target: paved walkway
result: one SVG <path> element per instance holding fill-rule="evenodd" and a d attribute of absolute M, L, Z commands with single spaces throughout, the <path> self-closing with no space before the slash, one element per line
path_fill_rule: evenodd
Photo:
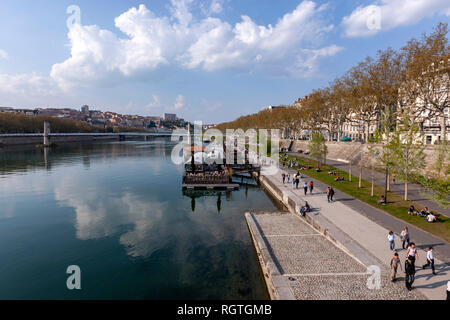
<path fill-rule="evenodd" d="M 345 203 L 346 206 L 358 212 L 379 225 L 386 229 L 391 230 L 398 235 L 404 227 L 408 227 L 411 239 L 412 242 L 413 240 L 420 249 L 425 249 L 432 245 L 442 261 L 450 265 L 450 243 L 419 228 L 411 224 L 397 218 L 389 214 L 382 210 L 372 206 L 345 193 L 335 189 L 335 201 Z M 322 194 L 322 198 L 326 203 L 326 198 L 325 191 L 327 186 L 325 184 L 318 180 L 307 177 L 307 181 L 313 181 L 316 187 L 312 197 Z M 289 169 L 291 177 L 296 171 Z M 303 195 L 303 189 L 299 189 L 298 193 Z M 312 196 L 308 194 L 308 196 L 304 199 L 308 200 Z M 299 187 L 303 184 L 300 182 Z M 302 172 L 302 176 L 306 176 Z M 304 182 L 305 178 L 301 181 Z M 281 177 L 279 182 L 281 183 Z"/>
<path fill-rule="evenodd" d="M 426 252 L 422 249 L 432 244 L 436 249 L 436 256 L 435 263 L 438 275 L 432 276 L 430 270 L 424 270 L 417 268 L 416 281 L 414 285 L 429 299 L 445 299 L 446 283 L 450 280 L 450 266 L 442 261 L 449 261 L 450 253 L 450 247 L 448 243 L 425 232 L 395 218 L 380 210 L 336 190 L 336 202 L 328 203 L 324 192 L 326 188 L 323 184 L 308 177 L 300 182 L 313 180 L 316 186 L 312 195 L 303 196 L 303 190 L 292 190 L 292 185 L 282 184 L 281 173 L 276 176 L 267 176 L 271 183 L 284 192 L 293 193 L 302 205 L 306 199 L 315 210 L 312 214 L 313 219 L 323 219 L 321 223 L 331 222 L 330 228 L 337 227 L 337 232 L 341 231 L 363 248 L 369 252 L 381 262 L 387 269 L 393 253 L 389 249 L 387 235 L 390 229 L 398 233 L 405 225 L 410 228 L 411 239 L 419 245 L 419 258 L 415 266 L 420 266 L 424 264 L 426 259 Z M 399 255 L 404 261 L 406 250 L 400 250 Z M 402 247 L 397 236 L 396 248 Z M 354 245 L 349 241 L 342 242 L 346 246 Z"/>
<path fill-rule="evenodd" d="M 389 278 L 387 271 L 380 275 L 380 288 L 370 287 L 366 284 L 372 275 L 367 266 L 337 246 L 298 216 L 291 213 L 277 213 L 258 212 L 245 215 L 247 220 L 258 255 L 263 266 L 264 273 L 272 299 L 323 300 L 397 300 L 426 299 L 419 291 L 406 292 L 402 282 L 392 283 Z M 371 265 L 378 262 L 374 260 L 370 261 Z"/>
<path fill-rule="evenodd" d="M 440 213 L 446 215 L 444 216 L 450 217 L 450 208 L 445 208 L 443 207 L 435 201 L 430 199 L 426 197 L 426 193 L 423 187 L 417 184 L 410 183 L 412 184 L 408 184 L 408 199 L 415 202 L 424 207 L 428 207 L 429 209 Z M 348 172 L 349 170 L 349 164 L 345 162 L 335 160 L 327 159 L 327 164 L 335 167 L 343 171 Z M 390 186 L 391 191 L 404 197 L 404 183 L 403 183 L 397 179 L 395 185 L 392 180 Z M 385 174 L 381 172 L 374 170 L 374 180 L 375 184 L 383 188 L 385 187 Z M 363 180 L 371 181 L 371 170 L 366 168 L 363 171 Z M 352 175 L 357 176 L 359 175 L 359 166 L 352 165 Z M 304 154 L 294 153 L 288 153 L 296 156 L 307 157 Z"/>

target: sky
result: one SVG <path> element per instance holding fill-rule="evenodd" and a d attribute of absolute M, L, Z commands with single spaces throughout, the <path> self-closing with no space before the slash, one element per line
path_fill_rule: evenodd
<path fill-rule="evenodd" d="M 325 86 L 367 56 L 375 56 L 377 51 L 391 47 L 397 50 L 410 39 L 432 31 L 438 22 L 450 22 L 450 0 L 374 0 L 364 1 L 338 0 L 334 1 L 310 0 L 96 0 L 0 0 L 0 106 L 22 108 L 50 107 L 78 109 L 87 103 L 92 109 L 129 114 L 160 116 L 164 113 L 176 113 L 180 118 L 210 124 L 233 120 L 239 116 L 256 112 L 270 105 L 290 104 L 317 88 Z"/>

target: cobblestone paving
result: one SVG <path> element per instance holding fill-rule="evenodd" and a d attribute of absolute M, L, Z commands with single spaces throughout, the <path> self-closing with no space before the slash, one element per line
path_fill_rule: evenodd
<path fill-rule="evenodd" d="M 296 299 L 302 300 L 335 299 L 344 300 L 379 299 L 386 300 L 390 299 L 399 300 L 424 299 L 423 295 L 417 291 L 408 292 L 402 279 L 395 283 L 390 282 L 385 275 L 381 275 L 381 289 L 368 289 L 367 280 L 371 275 L 366 273 L 368 268 L 339 248 L 307 224 L 293 214 L 287 213 L 259 213 L 254 216 L 275 262 L 280 269 L 281 274 L 285 275 L 287 279 L 292 292 Z"/>
<path fill-rule="evenodd" d="M 335 273 L 366 272 L 367 268 L 343 251 L 321 235 L 316 236 L 268 238 L 268 243 L 275 256 L 282 268 L 283 273 L 292 274 L 306 274 Z"/>
<path fill-rule="evenodd" d="M 281 235 L 299 235 L 318 234 L 318 232 L 307 224 L 302 221 L 293 215 L 289 213 L 273 213 L 269 214 L 256 214 L 258 224 L 264 232 L 264 236 Z M 274 216 L 276 219 L 276 223 L 274 223 Z"/>
<path fill-rule="evenodd" d="M 426 298 L 418 291 L 414 290 L 408 293 L 402 278 L 393 284 L 386 276 L 381 276 L 381 282 L 380 289 L 369 289 L 367 286 L 367 280 L 370 275 L 338 275 L 334 276 L 315 276 L 289 277 L 295 281 L 289 281 L 291 285 L 291 289 L 294 295 L 297 300 L 422 300 Z"/>

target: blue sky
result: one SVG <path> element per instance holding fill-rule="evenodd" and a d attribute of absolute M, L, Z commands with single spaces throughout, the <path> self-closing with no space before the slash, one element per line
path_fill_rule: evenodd
<path fill-rule="evenodd" d="M 0 8 L 0 106 L 24 107 L 33 108 L 38 106 L 78 108 L 85 103 L 96 109 L 109 110 L 127 114 L 160 115 L 164 112 L 173 112 L 188 120 L 201 120 L 208 124 L 231 120 L 241 115 L 256 112 L 268 105 L 289 104 L 314 89 L 325 85 L 368 55 L 374 56 L 377 50 L 389 47 L 399 48 L 411 38 L 430 31 L 439 21 L 448 22 L 450 15 L 450 2 L 446 0 L 313 1 L 291 0 L 169 0 L 133 0 L 39 0 L 1 0 Z M 80 7 L 80 23 L 75 19 L 69 30 L 67 9 L 71 4 Z"/>

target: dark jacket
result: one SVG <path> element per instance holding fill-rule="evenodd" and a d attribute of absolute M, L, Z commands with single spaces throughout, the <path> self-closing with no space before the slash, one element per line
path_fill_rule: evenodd
<path fill-rule="evenodd" d="M 405 262 L 405 267 L 404 269 L 406 274 L 409 275 L 414 275 L 415 273 L 415 269 L 414 265 L 407 260 Z"/>

